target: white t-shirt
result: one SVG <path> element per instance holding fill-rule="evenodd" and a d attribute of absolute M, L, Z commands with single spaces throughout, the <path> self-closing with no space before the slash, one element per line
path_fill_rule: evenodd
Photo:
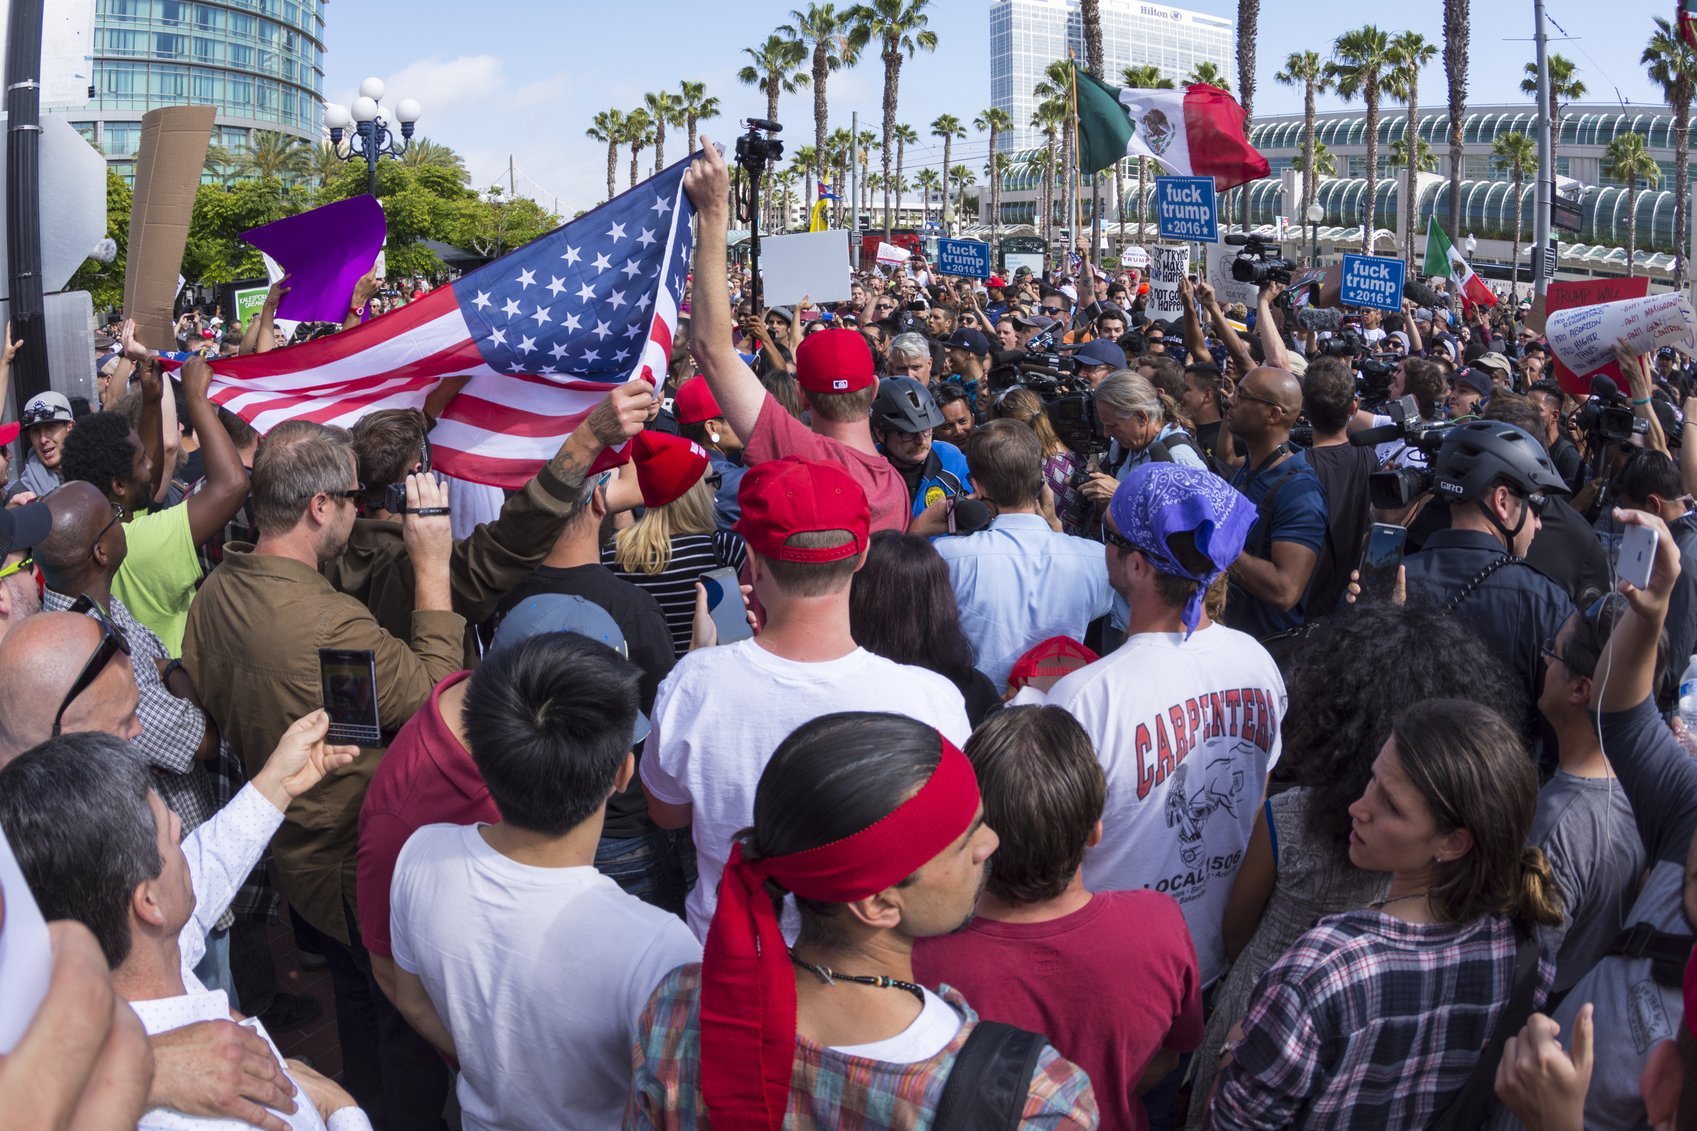
<path fill-rule="evenodd" d="M 656 986 L 673 968 L 701 960 L 701 947 L 678 918 L 632 897 L 591 867 L 543 868 L 520 864 L 495 851 L 483 838 L 479 826 L 431 825 L 414 833 L 399 855 L 392 884 L 392 945 L 395 964 L 419 977 L 454 1041 L 461 1063 L 458 1092 L 466 1129 L 598 1129 L 619 1126 L 631 1083 L 631 1041 L 637 1020 Z"/>
<path fill-rule="evenodd" d="M 669 805 L 693 805 L 692 831 L 700 879 L 686 901 L 690 928 L 704 940 L 716 902 L 717 889 L 734 835 L 752 823 L 755 786 L 773 752 L 796 728 L 820 716 L 850 710 L 900 713 L 932 726 L 957 745 L 963 745 L 971 730 L 960 691 L 949 680 L 929 670 L 898 664 L 859 648 L 838 660 L 803 664 L 778 657 L 751 639 L 685 654 L 659 688 L 640 767 L 642 783 L 654 798 Z"/>
<path fill-rule="evenodd" d="M 832 1046 L 834 1051 L 846 1055 L 893 1064 L 911 1064 L 930 1059 L 940 1053 L 957 1035 L 963 1023 L 960 1015 L 942 998 L 923 986 L 924 1002 L 921 1012 L 902 1032 L 881 1040 L 853 1046 Z"/>
<path fill-rule="evenodd" d="M 1117 650 L 1056 682 L 1047 701 L 1072 713 L 1094 742 L 1108 785 L 1102 842 L 1085 853 L 1085 884 L 1092 892 L 1150 888 L 1172 896 L 1181 906 L 1195 944 L 1204 986 L 1215 981 L 1225 965 L 1221 926 L 1228 895 L 1249 838 L 1269 770 L 1278 758 L 1286 695 L 1284 681 L 1267 651 L 1249 635 L 1217 624 L 1196 631 L 1188 641 L 1175 632 L 1131 635 Z"/>

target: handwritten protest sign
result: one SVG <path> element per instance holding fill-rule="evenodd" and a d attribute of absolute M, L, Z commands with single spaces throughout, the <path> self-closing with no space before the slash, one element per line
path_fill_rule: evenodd
<path fill-rule="evenodd" d="M 1643 275 L 1629 278 L 1608 278 L 1550 283 L 1545 302 L 1545 318 L 1559 311 L 1642 297 L 1648 293 L 1649 279 Z M 1585 395 L 1589 388 L 1589 375 L 1577 375 L 1557 358 L 1553 366 L 1556 379 L 1565 390 L 1576 395 Z M 1606 363 L 1594 371 L 1608 376 L 1624 389 L 1625 380 L 1611 354 Z"/>
<path fill-rule="evenodd" d="M 1237 257 L 1238 249 L 1222 242 L 1217 242 L 1207 247 L 1207 279 L 1214 286 L 1217 300 L 1223 305 L 1241 303 L 1253 310 L 1258 302 L 1258 288 L 1252 283 L 1237 282 L 1232 275 L 1232 264 Z"/>
<path fill-rule="evenodd" d="M 1672 346 L 1689 357 L 1697 357 L 1697 317 L 1689 300 L 1679 293 L 1666 293 L 1647 297 L 1562 310 L 1547 317 L 1546 335 L 1554 355 L 1579 378 L 1587 378 L 1612 358 L 1616 339 L 1622 339 L 1636 353 L 1646 353 L 1660 346 Z"/>
<path fill-rule="evenodd" d="M 1180 280 L 1184 278 L 1189 268 L 1190 250 L 1189 246 L 1155 246 L 1150 249 L 1150 291 L 1147 312 L 1150 317 L 1165 321 L 1181 317 L 1183 308 L 1178 289 Z"/>

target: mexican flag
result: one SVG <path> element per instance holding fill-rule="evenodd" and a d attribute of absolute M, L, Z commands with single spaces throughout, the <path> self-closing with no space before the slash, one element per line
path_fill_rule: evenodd
<path fill-rule="evenodd" d="M 1490 307 L 1497 303 L 1497 296 L 1472 270 L 1453 245 L 1442 227 L 1434 217 L 1429 220 L 1423 269 L 1425 274 L 1449 279 L 1453 291 L 1472 304 Z"/>
<path fill-rule="evenodd" d="M 1223 89 L 1197 84 L 1182 90 L 1150 90 L 1114 87 L 1079 69 L 1077 73 L 1079 168 L 1084 174 L 1095 173 L 1127 157 L 1148 157 L 1174 175 L 1212 175 L 1220 192 L 1269 175 L 1269 161 L 1246 142 L 1243 110 Z"/>

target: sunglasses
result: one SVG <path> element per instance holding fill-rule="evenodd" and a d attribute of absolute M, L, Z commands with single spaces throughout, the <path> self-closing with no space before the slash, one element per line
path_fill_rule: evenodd
<path fill-rule="evenodd" d="M 1233 399 L 1235 401 L 1247 401 L 1259 403 L 1282 409 L 1283 407 L 1279 402 L 1269 399 L 1251 395 L 1238 390 Z"/>
<path fill-rule="evenodd" d="M 38 405 L 31 408 L 27 408 L 19 420 L 23 428 L 27 429 L 36 425 L 66 419 L 59 416 L 60 409 L 52 405 Z"/>
<path fill-rule="evenodd" d="M 1042 309 L 1046 315 L 1057 316 L 1063 313 L 1064 308 L 1057 306 L 1043 306 Z"/>
<path fill-rule="evenodd" d="M 314 493 L 306 497 L 310 499 L 318 494 L 323 494 L 333 499 L 357 500 L 367 493 L 367 487 L 363 482 L 351 488 L 338 490 L 334 489 L 325 489 Z"/>
<path fill-rule="evenodd" d="M 121 504 L 114 502 L 111 505 L 114 513 L 112 518 L 104 525 L 91 545 L 89 552 L 91 556 L 113 526 L 123 521 L 127 516 L 125 509 Z"/>
<path fill-rule="evenodd" d="M 1113 529 L 1105 517 L 1102 522 L 1101 533 L 1105 543 L 1116 546 L 1127 552 L 1143 552 L 1142 548 Z"/>
<path fill-rule="evenodd" d="M 59 706 L 54 718 L 51 733 L 54 738 L 61 735 L 63 717 L 71 704 L 96 681 L 117 654 L 121 653 L 127 657 L 131 655 L 131 647 L 126 637 L 101 606 L 85 593 L 73 603 L 69 612 L 92 615 L 101 627 L 102 637 L 94 652 L 89 657 Z"/>

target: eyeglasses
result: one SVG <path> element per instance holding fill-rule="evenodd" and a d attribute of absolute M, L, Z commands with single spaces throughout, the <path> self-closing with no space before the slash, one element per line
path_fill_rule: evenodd
<path fill-rule="evenodd" d="M 1540 493 L 1535 493 L 1521 497 L 1534 514 L 1542 516 L 1548 503 L 1548 497 Z"/>
<path fill-rule="evenodd" d="M 113 526 L 123 521 L 127 516 L 126 508 L 115 502 L 111 504 L 113 511 L 113 516 L 97 535 L 89 550 L 90 557 Z"/>
<path fill-rule="evenodd" d="M 339 490 L 333 489 L 326 489 L 314 492 L 308 498 L 314 497 L 318 494 L 323 494 L 333 499 L 357 500 L 367 493 L 367 486 L 362 482 L 351 488 Z"/>
<path fill-rule="evenodd" d="M 1105 517 L 1102 522 L 1101 531 L 1104 542 L 1118 547 L 1127 552 L 1136 552 L 1143 553 L 1142 548 L 1113 529 Z"/>
<path fill-rule="evenodd" d="M 1248 401 L 1265 404 L 1282 410 L 1284 406 L 1278 402 L 1273 400 L 1252 395 L 1239 390 L 1232 399 L 1235 401 Z"/>
<path fill-rule="evenodd" d="M 24 558 L 10 566 L 0 568 L 0 579 L 12 576 L 34 567 L 33 557 L 25 556 Z"/>
<path fill-rule="evenodd" d="M 55 715 L 51 732 L 53 738 L 61 735 L 63 717 L 70 705 L 96 681 L 117 654 L 131 655 L 130 645 L 126 637 L 101 606 L 85 593 L 72 604 L 69 612 L 91 614 L 102 628 L 102 639 L 86 662 L 62 701 Z"/>

